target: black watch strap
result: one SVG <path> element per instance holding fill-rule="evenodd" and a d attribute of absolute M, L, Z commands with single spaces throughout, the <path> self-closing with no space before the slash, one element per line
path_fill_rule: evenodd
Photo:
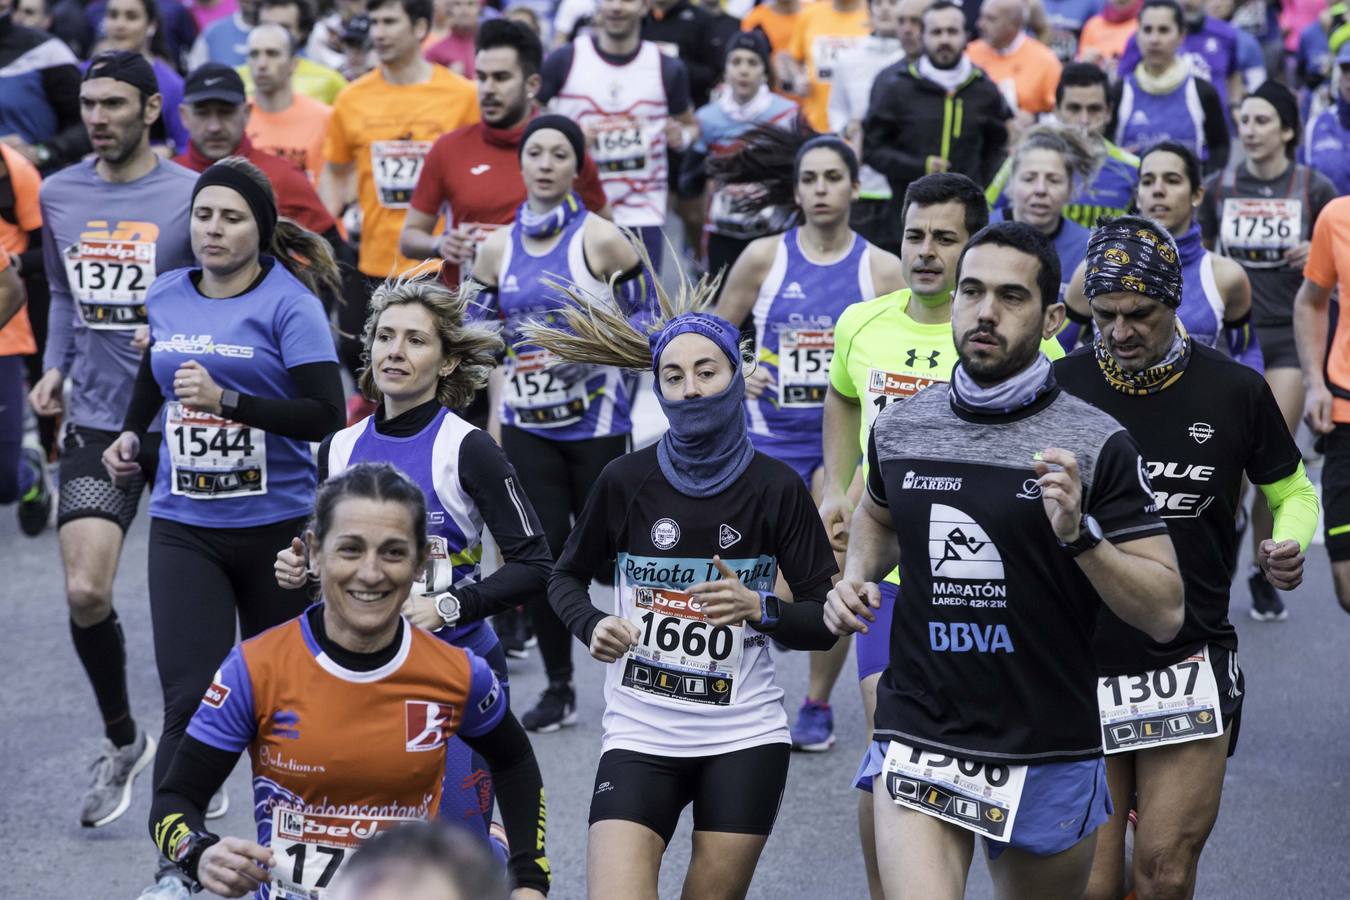
<path fill-rule="evenodd" d="M 207 849 L 220 841 L 220 836 L 207 832 L 192 832 L 175 850 L 175 857 L 173 861 L 178 868 L 193 881 L 194 885 L 200 885 L 198 869 L 202 855 Z"/>

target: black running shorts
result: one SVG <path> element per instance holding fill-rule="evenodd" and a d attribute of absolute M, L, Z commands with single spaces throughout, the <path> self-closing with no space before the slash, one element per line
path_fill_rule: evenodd
<path fill-rule="evenodd" d="M 604 752 L 597 770 L 589 818 L 591 824 L 605 820 L 626 820 L 648 827 L 669 843 L 684 807 L 693 802 L 694 830 L 764 835 L 770 834 L 777 816 L 786 782 L 791 745 L 777 742 L 714 756 L 688 757 L 661 756 L 620 749 Z"/>
<path fill-rule="evenodd" d="M 135 517 L 143 488 L 153 483 L 158 460 L 161 435 L 153 432 L 144 436 L 138 458 L 143 472 L 123 488 L 115 487 L 102 462 L 102 455 L 118 436 L 116 432 L 88 428 L 67 423 L 61 442 L 59 476 L 58 528 L 73 520 L 85 518 L 103 518 L 117 523 L 125 533 Z"/>

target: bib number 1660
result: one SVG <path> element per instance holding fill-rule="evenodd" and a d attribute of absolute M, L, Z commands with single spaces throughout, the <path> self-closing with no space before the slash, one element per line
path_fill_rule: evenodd
<path fill-rule="evenodd" d="M 705 652 L 715 661 L 721 662 L 730 658 L 733 648 L 734 635 L 730 627 L 713 625 L 705 621 L 684 621 L 668 616 L 657 616 L 650 611 L 643 614 L 640 619 L 644 626 L 642 643 L 668 653 L 674 652 L 682 648 L 686 655 L 694 657 L 702 656 Z"/>

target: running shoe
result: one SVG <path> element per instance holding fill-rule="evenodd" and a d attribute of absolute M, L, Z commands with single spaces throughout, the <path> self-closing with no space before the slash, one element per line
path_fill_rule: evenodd
<path fill-rule="evenodd" d="M 797 719 L 790 729 L 793 749 L 808 752 L 824 752 L 829 750 L 836 740 L 833 730 L 833 721 L 832 710 L 829 704 L 817 702 L 807 698 L 800 707 Z"/>
<path fill-rule="evenodd" d="M 1263 573 L 1258 571 L 1249 577 L 1248 581 L 1252 602 L 1250 613 L 1253 620 L 1264 622 L 1273 622 L 1282 621 L 1287 618 L 1288 612 L 1277 590 L 1268 582 Z"/>
<path fill-rule="evenodd" d="M 91 767 L 93 775 L 92 784 L 83 801 L 80 817 L 81 824 L 86 827 L 101 827 L 119 818 L 129 807 L 134 779 L 155 757 L 156 741 L 137 726 L 136 739 L 129 745 L 119 748 L 105 738 L 100 754 Z"/>
<path fill-rule="evenodd" d="M 551 683 L 541 696 L 535 707 L 527 712 L 522 719 L 523 726 L 530 731 L 540 733 L 549 733 L 554 732 L 565 726 L 571 726 L 577 723 L 576 704 L 574 686 L 570 683 Z"/>
<path fill-rule="evenodd" d="M 174 874 L 163 874 L 155 884 L 147 888 L 139 895 L 138 900 L 190 900 L 191 892 L 181 876 Z"/>
<path fill-rule="evenodd" d="M 35 476 L 34 484 L 18 503 L 18 519 L 21 531 L 28 536 L 39 536 L 49 525 L 52 503 L 52 493 L 46 463 L 40 450 L 26 446 L 22 451 L 22 465 L 27 465 L 33 469 Z"/>
<path fill-rule="evenodd" d="M 214 793 L 209 803 L 205 812 L 205 818 L 209 820 L 222 818 L 228 811 L 230 805 L 228 795 L 223 785 L 221 788 Z"/>

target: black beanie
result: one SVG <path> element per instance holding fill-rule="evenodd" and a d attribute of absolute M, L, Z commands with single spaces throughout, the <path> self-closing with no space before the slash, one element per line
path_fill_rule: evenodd
<path fill-rule="evenodd" d="M 564 135 L 572 146 L 576 156 L 576 165 L 579 173 L 585 158 L 585 139 L 581 130 L 575 121 L 565 116 L 554 114 L 544 114 L 536 117 L 529 122 L 524 130 L 518 150 L 518 157 L 523 156 L 523 150 L 530 137 L 537 131 L 549 129 L 558 131 Z"/>

